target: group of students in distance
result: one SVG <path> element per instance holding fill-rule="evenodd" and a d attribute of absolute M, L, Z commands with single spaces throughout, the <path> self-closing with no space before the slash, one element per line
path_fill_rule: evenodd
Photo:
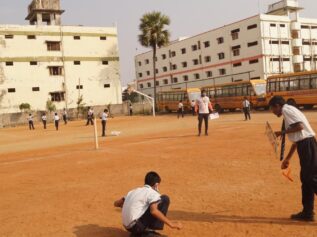
<path fill-rule="evenodd" d="M 30 131 L 35 129 L 34 124 L 34 118 L 32 114 L 30 113 L 28 117 L 28 123 Z M 54 115 L 53 120 L 54 118 L 54 124 L 57 131 L 59 128 L 59 124 L 60 118 L 58 114 L 58 113 L 55 112 Z M 43 124 L 44 129 L 47 129 L 47 117 L 46 113 L 42 113 L 41 119 Z M 65 108 L 62 113 L 63 120 L 65 125 L 66 125 L 68 120 L 67 116 L 67 112 Z"/>
<path fill-rule="evenodd" d="M 316 135 L 304 114 L 295 107 L 287 104 L 283 98 L 279 96 L 274 96 L 269 103 L 272 112 L 278 117 L 283 117 L 285 126 L 283 126 L 281 131 L 274 132 L 278 137 L 288 135 L 289 140 L 293 143 L 288 155 L 282 160 L 281 168 L 286 169 L 289 165 L 291 159 L 296 149 L 299 156 L 301 169 L 300 174 L 302 185 L 302 203 L 303 209 L 299 213 L 291 215 L 290 218 L 295 221 L 301 221 L 310 222 L 314 221 L 314 195 L 317 194 L 317 144 L 315 136 Z M 182 224 L 179 222 L 171 221 L 166 217 L 170 203 L 169 196 L 159 194 L 159 186 L 161 182 L 160 176 L 156 172 L 152 171 L 146 174 L 145 179 L 144 186 L 132 190 L 125 196 L 114 202 L 114 206 L 122 209 L 122 220 L 124 228 L 131 233 L 131 236 L 140 237 L 159 236 L 158 230 L 162 230 L 165 224 L 174 229 L 182 230 Z M 199 120 L 203 120 L 209 113 L 208 109 L 210 103 L 208 97 L 203 93 L 201 98 L 198 102 L 198 106 L 203 107 L 199 109 Z M 199 136 L 201 131 L 199 127 Z M 208 130 L 205 130 L 207 135 Z"/>

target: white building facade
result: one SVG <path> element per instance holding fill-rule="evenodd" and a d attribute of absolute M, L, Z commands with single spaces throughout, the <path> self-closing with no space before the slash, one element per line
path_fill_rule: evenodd
<path fill-rule="evenodd" d="M 62 11 L 58 0 L 46 0 L 38 1 L 34 0 L 29 7 L 29 14 L 27 18 L 30 22 L 30 26 L 8 25 L 0 25 L 0 113 L 10 113 L 19 112 L 19 105 L 23 103 L 29 103 L 32 110 L 46 110 L 46 102 L 51 99 L 58 109 L 67 108 L 76 108 L 78 99 L 82 96 L 84 105 L 90 106 L 122 103 L 121 86 L 119 71 L 119 60 L 117 32 L 116 27 L 99 27 L 65 26 L 60 25 L 60 16 Z"/>
<path fill-rule="evenodd" d="M 188 38 L 172 42 L 167 46 L 157 50 L 156 66 L 157 78 L 157 91 L 161 91 L 194 87 L 256 79 L 265 79 L 269 76 L 275 74 L 313 70 L 317 70 L 317 19 L 307 19 L 299 17 L 300 8 L 296 0 L 283 0 L 270 6 L 268 14 L 261 14 Z M 153 96 L 154 88 L 152 51 L 135 56 L 137 84 L 138 90 Z"/>

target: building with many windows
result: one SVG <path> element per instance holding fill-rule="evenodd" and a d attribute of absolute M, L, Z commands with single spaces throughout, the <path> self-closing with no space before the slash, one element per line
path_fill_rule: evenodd
<path fill-rule="evenodd" d="M 311 70 L 316 70 L 317 66 L 317 19 L 307 19 L 299 17 L 300 6 L 297 0 L 283 0 L 269 6 L 267 14 L 261 14 L 194 36 L 172 42 L 167 46 L 157 50 L 156 67 L 157 79 L 156 83 L 157 91 L 177 89 L 189 87 L 199 87 L 230 82 L 257 79 L 265 79 L 270 75 Z M 135 56 L 137 84 L 138 89 L 153 96 L 154 87 L 152 51 Z"/>
<path fill-rule="evenodd" d="M 32 110 L 45 110 L 47 100 L 52 100 L 58 109 L 67 108 L 76 108 L 79 97 L 83 96 L 83 103 L 88 106 L 122 103 L 121 88 L 119 69 L 117 29 L 113 27 L 106 28 L 102 27 L 61 26 L 61 15 L 64 11 L 60 9 L 60 0 L 33 0 L 29 7 L 29 13 L 26 19 L 31 23 L 27 26 L 13 25 L 0 25 L 0 113 L 9 113 L 18 112 L 20 103 L 30 103 Z"/>

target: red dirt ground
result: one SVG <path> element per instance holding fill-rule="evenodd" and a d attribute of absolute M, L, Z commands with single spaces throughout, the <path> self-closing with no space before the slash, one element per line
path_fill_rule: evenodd
<path fill-rule="evenodd" d="M 289 215 L 301 209 L 301 197 L 299 175 L 299 164 L 297 155 L 292 159 L 293 184 L 281 175 L 279 162 L 275 157 L 264 133 L 265 122 L 270 121 L 275 130 L 280 128 L 281 120 L 269 113 L 257 113 L 249 123 L 244 121 L 241 113 L 222 115 L 220 119 L 210 123 L 210 133 L 208 137 L 197 137 L 197 117 L 188 116 L 178 120 L 175 116 L 143 117 L 125 117 L 115 118 L 108 121 L 108 134 L 112 131 L 122 131 L 121 135 L 117 137 L 111 136 L 100 139 L 100 150 L 94 150 L 93 127 L 83 126 L 84 122 L 70 122 L 67 126 L 61 125 L 60 131 L 55 131 L 50 123 L 48 130 L 44 131 L 40 124 L 36 124 L 36 131 L 30 131 L 25 127 L 0 129 L 0 237 L 27 237 L 47 236 L 104 237 L 128 237 L 121 224 L 120 210 L 113 207 L 113 201 L 124 195 L 131 189 L 142 185 L 145 173 L 151 170 L 158 171 L 162 178 L 160 192 L 170 195 L 171 201 L 169 219 L 181 221 L 184 227 L 181 231 L 173 230 L 166 227 L 163 233 L 175 237 L 231 236 L 238 237 L 275 237 L 313 237 L 317 236 L 317 223 L 302 223 L 289 220 Z M 317 111 L 306 113 L 315 130 L 317 130 Z"/>

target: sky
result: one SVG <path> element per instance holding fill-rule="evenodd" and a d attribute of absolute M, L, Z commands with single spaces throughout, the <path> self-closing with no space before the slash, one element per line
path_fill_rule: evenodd
<path fill-rule="evenodd" d="M 139 32 L 138 27 L 143 14 L 153 11 L 159 11 L 170 17 L 171 23 L 168 28 L 171 33 L 171 40 L 186 36 L 191 36 L 258 14 L 266 12 L 268 5 L 278 0 L 222 0 L 218 1 L 214 0 L 61 0 L 62 9 L 66 10 L 62 17 L 62 25 L 69 25 L 99 26 L 103 27 L 117 26 L 118 30 L 120 58 L 120 70 L 122 85 L 126 85 L 129 82 L 135 80 L 134 59 L 135 55 L 149 50 L 139 45 L 137 38 Z M 31 0 L 0 0 L 0 24 L 29 24 L 24 20 L 27 14 L 27 7 Z M 313 18 L 317 18 L 317 0 L 299 0 L 300 5 L 305 8 L 301 13 L 301 17 Z"/>

